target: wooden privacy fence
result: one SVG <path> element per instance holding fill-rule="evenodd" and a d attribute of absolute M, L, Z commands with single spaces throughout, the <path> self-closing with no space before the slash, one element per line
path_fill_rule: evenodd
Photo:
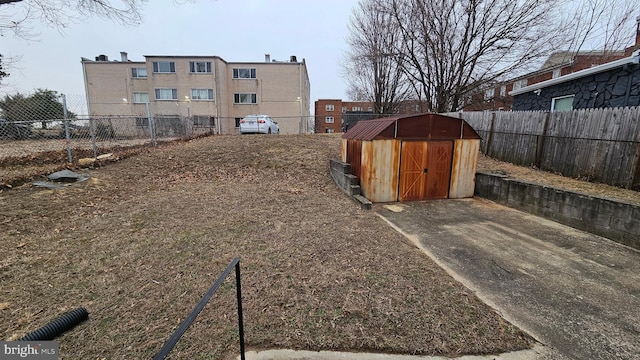
<path fill-rule="evenodd" d="M 640 107 L 627 108 L 583 109 L 564 112 L 472 112 L 450 113 L 445 115 L 461 117 L 469 123 L 483 139 L 481 145 L 481 151 L 488 156 L 515 164 L 527 166 L 533 165 L 543 170 L 560 173 L 565 176 L 589 180 L 627 188 L 640 189 Z"/>

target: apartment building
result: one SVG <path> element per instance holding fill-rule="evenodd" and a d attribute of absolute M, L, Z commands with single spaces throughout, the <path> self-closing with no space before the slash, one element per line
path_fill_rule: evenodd
<path fill-rule="evenodd" d="M 111 61 L 103 54 L 93 60 L 81 58 L 89 115 L 94 116 L 146 116 L 148 109 L 152 116 L 191 117 L 195 124 L 204 123 L 211 125 L 216 134 L 239 134 L 239 123 L 242 117 L 251 114 L 268 114 L 278 122 L 281 134 L 308 133 L 312 131 L 308 122 L 310 115 L 310 84 L 305 60 L 299 61 L 292 55 L 288 61 L 274 61 L 266 53 L 264 62 L 228 62 L 218 56 L 176 56 L 146 55 L 144 61 L 130 61 L 126 52 L 121 52 L 121 60 Z"/>
<path fill-rule="evenodd" d="M 315 133 L 330 133 L 343 131 L 344 121 L 345 115 L 356 113 L 373 113 L 374 106 L 374 102 L 355 102 L 343 101 L 340 99 L 318 99 L 315 103 Z"/>

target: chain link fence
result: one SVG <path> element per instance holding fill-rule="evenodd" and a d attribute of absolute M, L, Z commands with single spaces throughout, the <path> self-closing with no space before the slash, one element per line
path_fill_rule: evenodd
<path fill-rule="evenodd" d="M 37 157 L 37 154 L 66 151 L 67 162 L 74 163 L 80 157 L 94 157 L 117 148 L 148 146 L 155 146 L 160 142 L 180 140 L 215 133 L 215 123 L 213 118 L 197 116 L 182 116 L 178 115 L 166 116 L 153 115 L 147 109 L 136 115 L 112 115 L 90 116 L 86 115 L 86 106 L 83 96 L 72 96 L 60 95 L 50 91 L 40 91 L 28 96 L 21 95 L 7 96 L 0 101 L 0 163 L 10 164 L 12 159 L 18 159 L 26 157 Z"/>

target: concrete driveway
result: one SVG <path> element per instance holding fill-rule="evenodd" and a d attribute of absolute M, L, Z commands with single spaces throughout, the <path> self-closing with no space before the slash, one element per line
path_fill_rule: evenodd
<path fill-rule="evenodd" d="M 376 204 L 373 209 L 384 219 L 410 239 L 450 273 L 510 321 L 559 353 L 556 357 L 572 359 L 640 359 L 640 252 L 601 237 L 587 233 L 481 199 L 464 199 L 406 203 L 389 205 Z"/>

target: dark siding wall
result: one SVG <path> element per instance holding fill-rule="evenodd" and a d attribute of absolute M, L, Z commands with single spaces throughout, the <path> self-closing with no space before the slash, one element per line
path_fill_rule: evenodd
<path fill-rule="evenodd" d="M 640 106 L 640 66 L 635 65 L 613 69 L 602 73 L 595 74 L 576 80 L 552 86 L 542 89 L 540 95 L 530 92 L 514 96 L 513 111 L 539 110 L 551 110 L 552 98 L 569 95 L 575 95 L 573 106 L 576 109 Z"/>

